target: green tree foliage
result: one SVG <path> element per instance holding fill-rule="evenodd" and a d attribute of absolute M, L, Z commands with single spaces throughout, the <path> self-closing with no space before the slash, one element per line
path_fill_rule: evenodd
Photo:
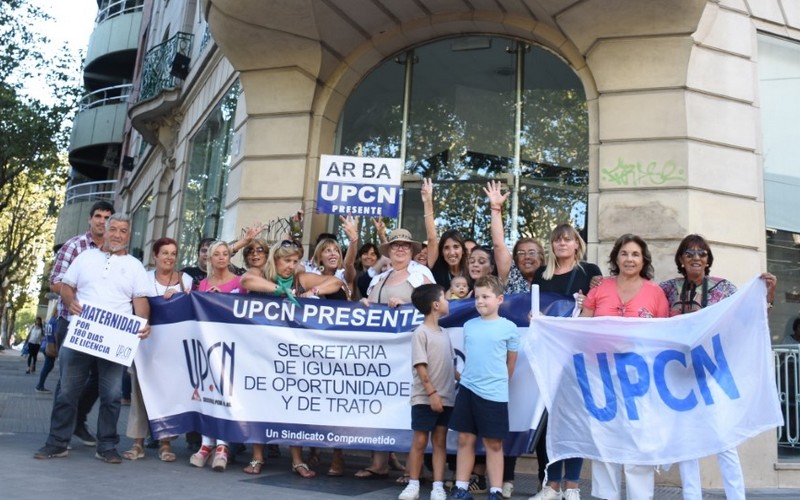
<path fill-rule="evenodd" d="M 55 57 L 44 57 L 41 50 L 50 41 L 30 28 L 34 20 L 48 21 L 47 15 L 23 0 L 1 0 L 0 5 L 0 310 L 5 303 L 12 304 L 6 324 L 14 325 L 13 312 L 30 299 L 29 288 L 42 261 L 51 258 L 52 237 L 68 170 L 63 154 L 68 140 L 68 121 L 71 116 L 78 90 L 76 86 L 70 84 L 79 72 L 76 60 L 64 49 Z M 52 98 L 52 105 L 27 95 L 25 88 L 45 87 Z M 8 331 L 0 332 L 5 344 Z"/>

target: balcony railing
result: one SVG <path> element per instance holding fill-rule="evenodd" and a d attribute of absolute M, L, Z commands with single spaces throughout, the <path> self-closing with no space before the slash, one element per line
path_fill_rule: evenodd
<path fill-rule="evenodd" d="M 78 113 L 92 108 L 113 104 L 127 103 L 133 87 L 132 84 L 124 84 L 105 88 L 92 92 L 83 96 L 79 102 Z"/>
<path fill-rule="evenodd" d="M 176 54 L 182 54 L 188 58 L 191 52 L 193 35 L 189 33 L 179 32 L 169 40 L 150 49 L 144 59 L 144 65 L 142 81 L 139 97 L 139 102 L 155 97 L 164 90 L 177 88 L 179 79 L 172 74 L 173 66 Z"/>
<path fill-rule="evenodd" d="M 121 15 L 141 11 L 143 7 L 144 0 L 108 0 L 101 5 L 98 11 L 95 22 L 97 24 Z"/>
<path fill-rule="evenodd" d="M 800 358 L 800 345 L 780 345 L 773 347 L 774 362 L 776 373 L 777 388 L 781 409 L 784 419 L 784 425 L 778 428 L 778 448 L 787 448 L 796 450 L 800 449 L 800 410 Z"/>
<path fill-rule="evenodd" d="M 67 189 L 65 205 L 81 202 L 92 202 L 100 200 L 112 200 L 114 199 L 117 180 L 107 180 L 105 181 L 95 181 L 72 185 Z"/>

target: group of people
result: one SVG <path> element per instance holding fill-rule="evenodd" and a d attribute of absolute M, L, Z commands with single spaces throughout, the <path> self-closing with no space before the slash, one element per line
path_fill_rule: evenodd
<path fill-rule="evenodd" d="M 189 292 L 266 294 L 296 301 L 297 297 L 359 301 L 366 306 L 383 303 L 391 308 L 412 303 L 426 318 L 413 336 L 412 448 L 405 469 L 394 454 L 373 451 L 371 463 L 354 474 L 361 478 L 387 477 L 391 469 L 404 470 L 401 500 L 419 499 L 423 452 L 430 436 L 434 451 L 429 463 L 435 484 L 430 498 L 446 499 L 442 485 L 447 456 L 443 446 L 448 427 L 459 432 L 453 498 L 471 498 L 472 493 L 489 490 L 489 498 L 512 497 L 516 456 L 503 456 L 502 441 L 508 431 L 508 384 L 514 369 L 519 340 L 516 327 L 496 313 L 506 294 L 529 293 L 532 285 L 576 300 L 583 316 L 663 317 L 694 312 L 732 295 L 737 289 L 729 281 L 709 276 L 714 254 L 703 236 L 689 234 L 680 244 L 674 257 L 679 277 L 659 284 L 653 282 L 652 258 L 645 240 L 629 233 L 617 239 L 609 257 L 610 277 L 604 278 L 599 266 L 584 261 L 587 246 L 578 231 L 567 222 L 552 229 L 546 250 L 537 239 L 523 237 L 507 248 L 502 211 L 509 194 L 495 181 L 484 187 L 491 214 L 491 246 L 479 246 L 453 229 L 439 234 L 435 223 L 433 183 L 425 178 L 421 190 L 426 236 L 424 243 L 416 241 L 408 230 L 399 228 L 388 234 L 382 220 L 373 220 L 381 241 L 361 243 L 358 219 L 339 217 L 349 244 L 343 249 L 333 234 L 320 234 L 307 261 L 300 242 L 289 236 L 271 244 L 258 236 L 264 227 L 253 227 L 235 244 L 206 238 L 199 243 L 197 266 L 177 270 L 179 243 L 170 237 L 156 240 L 151 251 L 155 267 L 147 273 L 140 262 L 126 253 L 131 221 L 103 201 L 92 207 L 87 233 L 68 240 L 58 253 L 50 280 L 52 290 L 60 295 L 55 340 L 58 347 L 64 340 L 70 314 L 80 314 L 82 302 L 98 302 L 113 310 L 149 317 L 148 298 Z M 144 457 L 144 441 L 149 432 L 147 413 L 137 382 L 135 362 L 131 369 L 132 399 L 127 434 L 135 441 L 131 449 L 120 455 L 117 451 L 122 366 L 70 349 L 60 350 L 60 379 L 55 391 L 50 433 L 45 446 L 33 456 L 40 459 L 65 456 L 72 434 L 97 449 L 97 458 L 112 464 Z M 629 498 L 653 498 L 653 467 L 592 463 L 593 495 L 610 500 L 620 499 L 621 474 L 624 468 Z M 578 499 L 582 458 L 573 458 L 549 464 L 543 435 L 536 449 L 543 487 L 533 500 Z M 462 374 L 455 373 L 449 338 L 438 325 L 438 319 L 448 314 L 448 301 L 472 296 L 480 317 L 464 325 L 466 361 Z M 213 435 L 202 435 L 190 464 L 223 472 L 230 461 L 231 444 Z M 744 498 L 744 482 L 735 449 L 719 455 L 728 498 Z M 304 460 L 301 447 L 290 447 L 293 471 L 305 479 L 314 477 L 320 454 L 313 447 Z M 696 461 L 680 463 L 685 498 L 700 498 L 699 469 Z M 279 450 L 253 442 L 251 458 L 243 472 L 259 475 L 265 462 L 265 447 L 273 457 Z M 99 395 L 101 403 L 96 439 L 85 426 L 86 415 Z M 342 450 L 335 450 L 327 475 L 343 476 L 345 467 Z M 176 460 L 169 438 L 158 441 L 158 458 L 168 462 Z M 768 303 L 774 300 L 776 278 L 765 272 Z M 475 457 L 474 447 L 479 436 L 486 450 L 486 457 Z M 245 268 L 236 267 L 230 259 L 241 249 Z M 143 340 L 150 334 L 148 325 L 138 333 Z"/>

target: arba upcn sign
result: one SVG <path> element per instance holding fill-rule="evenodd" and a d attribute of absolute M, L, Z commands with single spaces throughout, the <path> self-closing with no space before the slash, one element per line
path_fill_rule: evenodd
<path fill-rule="evenodd" d="M 369 158 L 345 156 L 321 155 L 317 199 L 317 213 L 324 213 L 342 215 L 386 217 L 397 217 L 399 212 L 402 166 L 401 160 L 392 158 Z"/>

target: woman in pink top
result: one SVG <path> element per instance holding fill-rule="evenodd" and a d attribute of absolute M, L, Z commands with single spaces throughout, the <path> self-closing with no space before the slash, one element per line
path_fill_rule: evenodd
<path fill-rule="evenodd" d="M 609 259 L 611 278 L 603 279 L 600 285 L 591 289 L 583 304 L 581 315 L 586 317 L 605 316 L 639 317 L 644 318 L 669 318 L 669 305 L 664 294 L 659 285 L 652 282 L 653 272 L 652 259 L 646 243 L 641 237 L 631 234 L 625 234 L 616 240 Z M 618 464 L 592 461 L 592 496 L 609 500 L 620 500 L 622 465 Z M 654 484 L 654 470 L 652 466 L 625 464 L 624 470 L 627 486 L 628 498 L 653 498 Z"/>
<path fill-rule="evenodd" d="M 216 241 L 208 247 L 209 263 L 209 275 L 199 283 L 198 291 L 203 292 L 232 293 L 243 293 L 240 284 L 240 277 L 230 271 L 230 249 L 227 243 L 223 241 Z M 203 435 L 201 448 L 190 457 L 190 464 L 203 468 L 215 447 L 212 468 L 220 473 L 225 470 L 228 460 L 228 443 L 222 440 Z"/>

